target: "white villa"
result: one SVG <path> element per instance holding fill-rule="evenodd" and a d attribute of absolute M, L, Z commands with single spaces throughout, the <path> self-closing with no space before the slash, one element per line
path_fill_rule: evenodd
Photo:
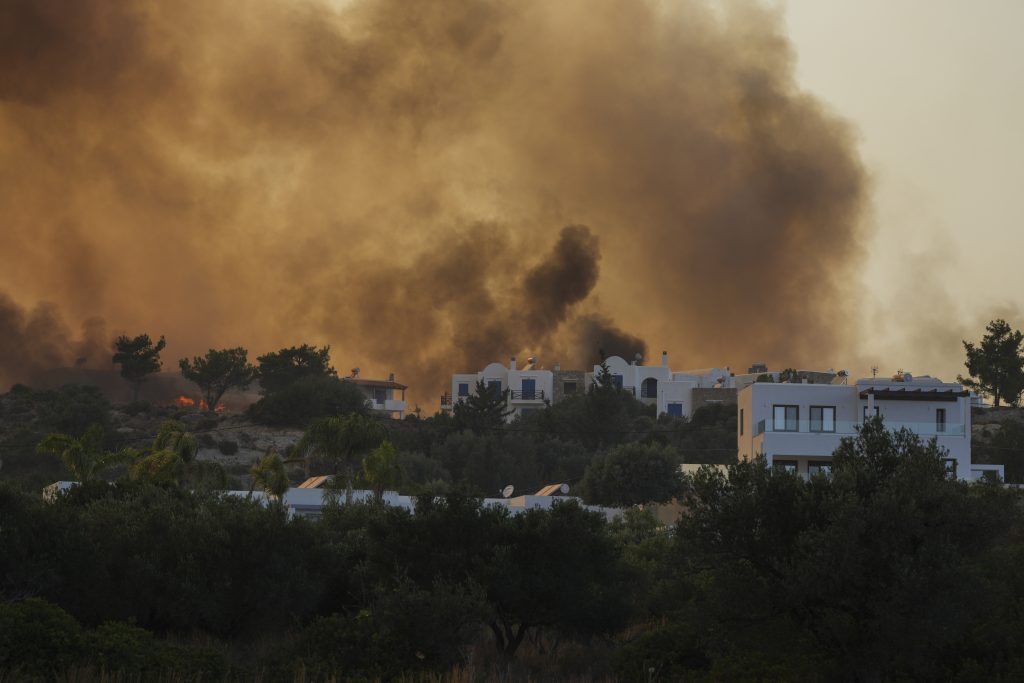
<path fill-rule="evenodd" d="M 789 470 L 804 476 L 830 471 L 832 455 L 843 437 L 855 436 L 857 427 L 871 416 L 882 416 L 888 429 L 907 428 L 925 439 L 935 438 L 939 446 L 948 450 L 947 467 L 952 475 L 965 480 L 975 480 L 985 476 L 1003 477 L 1003 466 L 975 464 L 971 460 L 971 395 L 960 385 L 925 376 L 916 378 L 900 373 L 890 379 L 869 378 L 857 380 L 856 384 L 753 383 L 738 392 L 738 457 L 743 460 L 763 455 L 769 465 Z"/>
<path fill-rule="evenodd" d="M 343 377 L 343 381 L 351 383 L 362 391 L 367 400 L 367 405 L 376 413 L 392 418 L 403 419 L 406 409 L 405 391 L 407 386 L 395 381 L 395 376 L 392 372 L 387 380 L 367 379 L 359 378 L 359 368 L 353 368 L 351 377 Z"/>
<path fill-rule="evenodd" d="M 660 365 L 640 365 L 638 361 L 628 362 L 617 356 L 608 357 L 605 362 L 617 387 L 630 391 L 643 403 L 657 405 L 657 415 L 683 416 L 690 417 L 696 409 L 705 403 L 735 403 L 735 392 L 725 390 L 733 389 L 732 376 L 729 368 L 710 368 L 674 372 L 668 367 L 668 353 L 663 351 Z M 694 389 L 718 390 L 703 395 L 707 397 L 702 401 L 696 400 Z M 591 382 L 601 371 L 601 366 L 595 365 L 588 377 Z"/>
<path fill-rule="evenodd" d="M 553 371 L 536 368 L 536 359 L 529 359 L 526 368 L 518 369 L 516 359 L 512 356 L 508 367 L 496 362 L 490 364 L 479 373 L 461 373 L 452 375 L 451 393 L 443 395 L 441 399 L 441 407 L 443 411 L 451 410 L 455 403 L 466 399 L 475 392 L 477 382 L 483 381 L 485 386 L 498 394 L 508 389 L 507 405 L 510 412 L 509 421 L 544 407 L 554 401 L 554 375 Z"/>
<path fill-rule="evenodd" d="M 700 406 L 710 403 L 735 403 L 734 379 L 728 368 L 715 368 L 674 372 L 668 366 L 668 354 L 663 352 L 661 365 L 641 366 L 637 361 L 629 362 L 615 355 L 605 360 L 616 386 L 631 392 L 641 402 L 657 405 L 657 413 L 689 417 Z M 586 392 L 602 369 L 596 364 L 591 372 L 563 371 L 556 362 L 553 370 L 538 368 L 535 358 L 530 358 L 525 368 L 519 369 L 513 356 L 507 367 L 495 361 L 478 373 L 457 373 L 452 376 L 450 392 L 441 396 L 441 411 L 450 411 L 455 404 L 466 399 L 475 392 L 476 384 L 480 381 L 496 392 L 508 391 L 509 421 L 578 393 Z"/>

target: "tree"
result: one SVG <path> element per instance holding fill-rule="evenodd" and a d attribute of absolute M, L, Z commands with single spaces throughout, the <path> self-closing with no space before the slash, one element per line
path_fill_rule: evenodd
<path fill-rule="evenodd" d="M 314 419 L 332 416 L 368 413 L 367 399 L 360 389 L 350 382 L 346 382 L 330 376 L 308 376 L 297 380 L 281 389 L 266 394 L 250 407 L 249 412 L 252 418 L 260 424 L 305 427 Z"/>
<path fill-rule="evenodd" d="M 271 352 L 257 358 L 259 382 L 264 394 L 271 394 L 287 387 L 300 379 L 308 377 L 336 377 L 337 373 L 330 365 L 329 346 L 319 348 L 305 344 L 299 347 L 284 348 L 276 352 Z"/>
<path fill-rule="evenodd" d="M 111 466 L 130 460 L 133 454 L 127 450 L 112 452 L 103 449 L 104 431 L 99 425 L 91 425 L 79 439 L 62 433 L 52 433 L 45 437 L 37 446 L 37 453 L 56 455 L 74 479 L 82 483 L 92 480 Z"/>
<path fill-rule="evenodd" d="M 476 384 L 474 393 L 467 397 L 466 400 L 455 403 L 453 410 L 455 424 L 461 429 L 469 429 L 478 434 L 501 428 L 512 411 L 508 409 L 508 389 L 496 391 L 486 385 L 483 380 L 479 380 Z"/>
<path fill-rule="evenodd" d="M 962 341 L 967 357 L 965 365 L 970 375 L 967 379 L 958 375 L 957 380 L 964 385 L 992 397 L 997 408 L 1003 400 L 1012 405 L 1017 405 L 1024 387 L 1024 355 L 1021 350 L 1024 334 L 1017 330 L 1013 330 L 1005 320 L 997 319 L 990 322 L 986 327 L 987 332 L 977 347 L 972 342 Z"/>
<path fill-rule="evenodd" d="M 350 501 L 355 466 L 367 452 L 380 446 L 387 439 L 387 433 L 378 420 L 361 415 L 351 415 L 344 417 L 330 417 L 314 420 L 295 447 L 294 452 L 308 463 L 311 459 L 320 458 L 328 461 L 333 465 L 343 467 L 346 477 L 347 497 Z"/>
<path fill-rule="evenodd" d="M 365 457 L 362 462 L 363 477 L 373 490 L 375 497 L 379 502 L 382 498 L 384 491 L 398 486 L 402 480 L 402 471 L 399 464 L 397 451 L 390 441 L 385 440 Z"/>
<path fill-rule="evenodd" d="M 533 509 L 504 519 L 488 540 L 493 546 L 480 582 L 486 589 L 491 611 L 487 624 L 491 629 L 498 652 L 506 659 L 512 658 L 529 631 L 544 628 L 565 636 L 583 638 L 614 633 L 623 627 L 628 617 L 631 592 L 619 546 L 612 540 L 603 516 L 584 510 L 574 502 L 558 503 L 550 510 Z"/>
<path fill-rule="evenodd" d="M 196 473 L 206 473 L 207 464 L 195 462 L 195 457 L 198 451 L 198 443 L 194 436 L 186 430 L 181 423 L 173 420 L 167 420 L 162 423 L 150 449 L 136 455 L 131 472 L 132 478 L 154 482 L 182 483 L 188 484 Z"/>
<path fill-rule="evenodd" d="M 934 441 L 924 444 L 909 430 L 887 431 L 880 418 L 873 418 L 834 452 L 832 476 L 805 480 L 770 469 L 761 459 L 732 466 L 727 475 L 704 469 L 694 477 L 688 513 L 677 526 L 682 573 L 702 588 L 694 608 L 721 639 L 712 645 L 719 653 L 743 652 L 754 659 L 812 651 L 819 678 L 858 680 L 931 680 L 949 678 L 961 642 L 999 601 L 986 593 L 979 568 L 1018 517 L 1016 495 L 998 487 L 972 486 L 947 478 L 942 460 L 945 454 Z"/>
<path fill-rule="evenodd" d="M 133 401 L 138 401 L 138 395 L 141 386 L 148 376 L 160 371 L 162 364 L 159 357 L 160 353 L 166 346 L 166 341 L 162 335 L 155 344 L 147 333 L 132 338 L 122 335 L 115 340 L 114 345 L 116 352 L 112 358 L 112 363 L 121 365 L 121 375 L 130 382 L 133 388 Z"/>
<path fill-rule="evenodd" d="M 679 469 L 680 457 L 673 449 L 656 445 L 627 444 L 615 448 L 596 457 L 587 469 L 581 485 L 583 498 L 593 504 L 616 506 L 629 506 L 652 502 L 666 502 L 682 494 L 683 479 Z"/>
<path fill-rule="evenodd" d="M 239 348 L 216 350 L 211 348 L 204 357 L 194 357 L 191 362 L 186 358 L 179 361 L 182 375 L 199 386 L 203 393 L 207 409 L 213 411 L 225 393 L 232 388 L 243 389 L 252 382 L 256 374 L 256 368 L 247 362 L 247 349 Z"/>
<path fill-rule="evenodd" d="M 280 506 L 283 502 L 283 495 L 289 490 L 290 485 L 283 461 L 277 453 L 269 452 L 257 463 L 250 469 L 250 475 L 254 486 L 260 488 L 266 495 L 269 503 Z"/>

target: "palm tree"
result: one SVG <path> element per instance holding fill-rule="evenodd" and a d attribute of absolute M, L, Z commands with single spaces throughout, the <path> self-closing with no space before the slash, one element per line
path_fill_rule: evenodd
<path fill-rule="evenodd" d="M 397 451 L 390 441 L 385 440 L 381 445 L 369 453 L 362 461 L 363 476 L 373 490 L 375 499 L 379 503 L 382 499 L 384 491 L 399 485 L 402 479 L 402 473 L 397 461 Z"/>
<path fill-rule="evenodd" d="M 192 463 L 198 450 L 198 442 L 192 434 L 186 431 L 181 423 L 169 419 L 162 424 L 147 455 L 136 460 L 132 467 L 132 478 L 154 481 L 176 482 L 183 478 L 187 485 Z"/>
<path fill-rule="evenodd" d="M 77 438 L 61 433 L 50 433 L 37 446 L 37 452 L 41 454 L 49 454 L 57 456 L 73 478 L 82 483 L 92 480 L 109 467 L 132 459 L 134 452 L 130 448 L 115 452 L 103 450 L 104 430 L 100 425 L 95 424 L 90 426 L 82 436 Z"/>
<path fill-rule="evenodd" d="M 272 451 L 268 451 L 266 455 L 250 469 L 253 486 L 257 486 L 264 491 L 270 503 L 279 505 L 283 504 L 283 496 L 290 486 L 284 463 L 280 457 Z"/>
<path fill-rule="evenodd" d="M 344 468 L 346 477 L 346 503 L 351 503 L 354 469 L 363 454 L 381 445 L 386 439 L 387 433 L 378 421 L 372 418 L 357 414 L 353 414 L 345 417 L 329 417 L 316 420 L 312 423 L 296 446 L 294 452 L 308 462 L 311 458 L 322 458 L 340 465 Z"/>

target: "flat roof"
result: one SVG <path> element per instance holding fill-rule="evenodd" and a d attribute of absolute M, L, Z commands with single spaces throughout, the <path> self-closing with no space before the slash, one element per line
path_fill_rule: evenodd
<path fill-rule="evenodd" d="M 945 386 L 934 386 L 930 388 L 920 387 L 887 387 L 869 387 L 860 391 L 859 396 L 863 399 L 872 394 L 876 400 L 910 400 L 945 401 L 952 402 L 961 397 L 969 396 L 970 392 L 962 389 L 958 386 L 954 387 Z"/>
<path fill-rule="evenodd" d="M 408 386 L 391 380 L 378 380 L 347 377 L 342 379 L 360 386 L 379 388 L 383 388 L 406 389 Z"/>

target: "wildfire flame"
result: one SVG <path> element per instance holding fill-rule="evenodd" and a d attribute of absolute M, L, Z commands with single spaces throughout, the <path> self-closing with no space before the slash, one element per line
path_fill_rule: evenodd
<path fill-rule="evenodd" d="M 196 400 L 185 395 L 181 395 L 173 400 L 173 404 L 182 407 L 197 408 L 204 411 L 208 409 L 207 404 L 205 400 Z M 220 413 L 225 411 L 225 406 L 219 403 L 214 409 L 214 412 Z"/>

